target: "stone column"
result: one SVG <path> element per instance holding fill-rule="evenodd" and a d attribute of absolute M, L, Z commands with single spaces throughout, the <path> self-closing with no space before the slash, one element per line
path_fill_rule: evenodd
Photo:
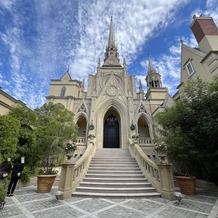
<path fill-rule="evenodd" d="M 160 176 L 160 180 L 162 189 L 161 193 L 162 197 L 167 199 L 169 200 L 173 200 L 174 198 L 174 191 L 175 191 L 174 187 L 173 176 L 172 169 L 172 165 L 170 164 L 157 164 L 159 169 Z"/>
<path fill-rule="evenodd" d="M 60 178 L 58 190 L 59 191 L 63 192 L 63 193 L 60 199 L 64 199 L 69 198 L 72 196 L 72 189 L 73 177 L 74 165 L 76 164 L 69 162 L 65 162 L 67 163 L 63 163 L 62 165 Z"/>

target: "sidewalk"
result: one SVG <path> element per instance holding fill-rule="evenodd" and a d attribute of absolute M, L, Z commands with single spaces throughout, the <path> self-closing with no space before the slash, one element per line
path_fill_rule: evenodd
<path fill-rule="evenodd" d="M 108 198 L 110 199 L 86 198 L 77 198 L 73 197 L 69 199 L 57 202 L 55 198 L 55 194 L 57 190 L 56 186 L 53 188 L 51 193 L 42 194 L 36 193 L 36 186 L 28 186 L 28 187 L 16 189 L 14 197 L 6 197 L 6 203 L 4 209 L 0 210 L 0 217 L 3 218 L 9 217 L 14 218 L 65 218 L 78 217 L 83 218 L 87 217 L 98 218 L 158 218 L 191 218 L 204 218 L 208 217 L 213 218 L 218 218 L 218 192 L 211 192 L 203 190 L 197 190 L 197 196 L 185 196 L 182 200 L 181 205 L 176 201 L 169 201 L 161 198 L 135 199 L 116 199 Z"/>

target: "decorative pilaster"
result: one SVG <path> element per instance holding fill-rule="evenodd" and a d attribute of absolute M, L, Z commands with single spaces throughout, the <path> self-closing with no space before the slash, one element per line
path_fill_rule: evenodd
<path fill-rule="evenodd" d="M 72 187 L 72 183 L 73 177 L 74 165 L 76 164 L 69 162 L 65 162 L 67 163 L 63 163 L 62 166 L 60 178 L 58 190 L 59 191 L 63 192 L 63 193 L 60 199 L 66 199 L 71 197 L 72 195 L 73 188 Z"/>
<path fill-rule="evenodd" d="M 161 194 L 163 198 L 165 198 L 169 200 L 174 200 L 174 191 L 175 191 L 174 187 L 173 176 L 172 169 L 172 165 L 170 164 L 157 164 L 159 169 L 160 176 L 161 188 L 162 186 Z"/>

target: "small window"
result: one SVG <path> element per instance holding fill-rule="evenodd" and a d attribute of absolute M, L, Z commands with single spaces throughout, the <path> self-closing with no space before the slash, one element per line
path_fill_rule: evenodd
<path fill-rule="evenodd" d="M 192 76 L 190 75 L 194 74 L 195 71 L 191 62 L 190 60 L 186 65 L 185 68 L 188 75 L 188 76 Z"/>
<path fill-rule="evenodd" d="M 60 96 L 63 97 L 65 96 L 66 87 L 64 85 L 61 90 L 61 92 Z"/>

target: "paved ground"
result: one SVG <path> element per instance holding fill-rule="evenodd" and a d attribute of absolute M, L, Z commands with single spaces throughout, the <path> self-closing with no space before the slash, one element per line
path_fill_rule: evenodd
<path fill-rule="evenodd" d="M 57 187 L 53 188 L 51 193 L 42 194 L 36 193 L 36 186 L 30 186 L 25 188 L 16 189 L 14 197 L 7 197 L 4 209 L 0 209 L 0 217 L 4 218 L 8 217 L 13 218 L 69 218 L 73 217 L 86 218 L 88 217 L 93 218 L 143 218 L 145 217 L 150 218 L 155 218 L 159 217 L 164 218 L 202 218 L 207 217 L 214 218 L 218 218 L 218 192 L 210 192 L 203 190 L 198 190 L 196 196 L 185 196 L 182 200 L 181 206 L 177 201 L 168 201 L 161 198 L 139 199 L 119 199 L 77 198 L 73 197 L 69 199 L 56 202 L 55 195 Z"/>

